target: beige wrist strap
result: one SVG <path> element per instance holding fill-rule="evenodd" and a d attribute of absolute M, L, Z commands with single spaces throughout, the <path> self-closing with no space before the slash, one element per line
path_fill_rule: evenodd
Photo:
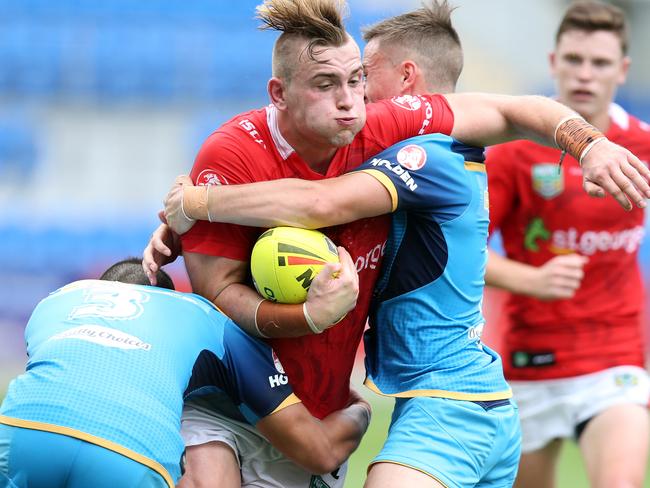
<path fill-rule="evenodd" d="M 198 220 L 210 220 L 208 203 L 209 191 L 210 186 L 184 186 L 183 191 L 183 197 L 182 208 L 184 213 L 188 218 Z"/>

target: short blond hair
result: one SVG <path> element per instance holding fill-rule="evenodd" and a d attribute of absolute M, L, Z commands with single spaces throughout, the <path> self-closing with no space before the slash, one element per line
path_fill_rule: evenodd
<path fill-rule="evenodd" d="M 343 19 L 347 12 L 347 2 L 343 0 L 266 0 L 256 8 L 257 17 L 262 21 L 261 29 L 270 29 L 282 32 L 275 44 L 273 54 L 273 76 L 289 81 L 297 62 L 295 49 L 296 41 L 308 40 L 308 44 L 305 50 L 310 59 L 314 59 L 317 48 L 329 46 L 338 47 L 342 46 L 349 38 L 343 24 Z"/>
<path fill-rule="evenodd" d="M 418 9 L 410 12 L 386 19 L 363 29 L 363 37 L 366 42 L 373 40 L 378 41 L 380 48 L 395 47 L 413 55 L 425 74 L 427 86 L 444 86 L 454 89 L 463 67 L 463 54 L 460 39 L 451 22 L 451 14 L 455 9 L 450 6 L 447 0 L 428 0 Z"/>

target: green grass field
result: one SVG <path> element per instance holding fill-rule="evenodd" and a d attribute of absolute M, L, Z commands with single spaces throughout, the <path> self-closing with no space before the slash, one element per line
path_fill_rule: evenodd
<path fill-rule="evenodd" d="M 370 460 L 375 456 L 382 446 L 390 421 L 390 415 L 393 401 L 370 393 L 365 397 L 371 402 L 373 409 L 373 417 L 371 425 L 360 446 L 351 458 L 345 488 L 361 488 L 365 479 L 367 466 Z M 558 488 L 589 488 L 580 453 L 574 443 L 568 442 L 563 447 L 558 474 Z M 646 476 L 645 488 L 650 488 L 650 468 Z"/>

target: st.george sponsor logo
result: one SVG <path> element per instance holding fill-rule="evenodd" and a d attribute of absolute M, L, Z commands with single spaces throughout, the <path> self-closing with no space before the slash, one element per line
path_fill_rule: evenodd
<path fill-rule="evenodd" d="M 407 170 L 398 164 L 391 163 L 390 161 L 384 159 L 374 158 L 370 164 L 376 167 L 380 167 L 382 166 L 386 168 L 390 171 L 399 176 L 409 190 L 414 191 L 416 190 L 418 186 Z"/>
<path fill-rule="evenodd" d="M 584 255 L 592 255 L 598 252 L 618 251 L 621 250 L 631 254 L 638 250 L 644 234 L 644 229 L 641 225 L 636 227 L 615 232 L 601 231 L 587 231 L 580 233 L 576 228 L 570 228 L 566 230 L 559 230 L 553 231 L 551 238 L 550 250 L 555 253 L 562 254 L 569 252 L 577 252 Z"/>
<path fill-rule="evenodd" d="M 118 330 L 97 325 L 85 325 L 69 329 L 53 336 L 48 340 L 78 339 L 109 347 L 123 349 L 139 349 L 147 351 L 151 350 L 151 345 L 134 336 Z"/>

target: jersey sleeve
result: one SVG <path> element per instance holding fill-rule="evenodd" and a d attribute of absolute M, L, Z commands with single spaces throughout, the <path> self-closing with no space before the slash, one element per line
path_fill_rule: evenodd
<path fill-rule="evenodd" d="M 201 148 L 197 156 L 190 175 L 196 186 L 251 183 L 257 180 L 251 169 L 255 166 L 252 157 L 241 150 L 241 146 L 249 141 L 238 141 L 232 134 L 218 131 L 211 135 Z M 198 221 L 187 233 L 182 236 L 182 245 L 184 251 L 229 258 L 248 262 L 251 249 L 260 232 L 258 228 L 230 224 L 212 223 L 205 221 Z"/>
<path fill-rule="evenodd" d="M 430 136 L 413 138 L 392 146 L 359 167 L 356 171 L 362 171 L 374 177 L 388 190 L 392 200 L 392 210 L 427 211 L 453 207 L 455 201 L 461 209 L 468 197 L 465 171 L 473 165 L 483 166 L 483 148 L 474 148 L 462 145 L 450 137 L 439 134 Z"/>
<path fill-rule="evenodd" d="M 449 135 L 453 129 L 454 119 L 453 113 L 444 96 L 437 94 L 415 96 L 405 95 L 367 105 L 367 129 L 382 147 L 386 147 L 405 139 L 420 135 L 438 133 Z"/>
<path fill-rule="evenodd" d="M 493 146 L 488 148 L 486 156 L 486 164 L 488 171 L 489 206 L 490 212 L 490 225 L 489 230 L 490 234 L 495 230 L 500 228 L 506 216 L 515 203 L 516 197 L 515 166 L 515 154 L 514 145 L 512 143 Z"/>
<path fill-rule="evenodd" d="M 231 327 L 226 327 L 224 337 L 226 348 L 225 361 L 232 377 L 232 383 L 239 401 L 239 409 L 246 419 L 253 425 L 262 418 L 300 401 L 294 393 L 280 362 L 269 345 L 250 336 L 233 323 Z"/>

